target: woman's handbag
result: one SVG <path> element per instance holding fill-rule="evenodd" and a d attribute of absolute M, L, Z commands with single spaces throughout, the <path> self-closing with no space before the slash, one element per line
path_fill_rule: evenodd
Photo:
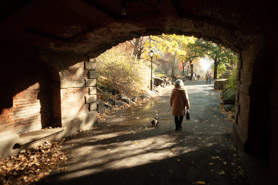
<path fill-rule="evenodd" d="M 190 114 L 188 109 L 186 112 L 186 120 L 190 120 Z"/>

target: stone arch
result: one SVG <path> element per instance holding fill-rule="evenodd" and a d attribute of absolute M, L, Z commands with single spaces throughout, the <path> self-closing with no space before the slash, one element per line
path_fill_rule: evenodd
<path fill-rule="evenodd" d="M 143 35 L 166 33 L 171 33 L 191 35 L 215 42 L 232 49 L 240 54 L 241 61 L 238 65 L 238 86 L 236 116 L 236 122 L 234 126 L 234 136 L 240 145 L 252 146 L 255 142 L 253 135 L 259 132 L 259 126 L 253 116 L 257 113 L 256 100 L 259 96 L 256 91 L 263 82 L 258 83 L 257 73 L 264 62 L 265 57 L 270 60 L 274 70 L 270 69 L 264 74 L 272 74 L 273 81 L 267 84 L 267 93 L 271 94 L 270 99 L 260 100 L 262 105 L 264 100 L 274 102 L 267 105 L 269 112 L 265 111 L 264 115 L 272 116 L 267 122 L 271 129 L 271 135 L 270 140 L 266 139 L 262 144 L 270 141 L 271 159 L 278 175 L 278 160 L 277 125 L 278 116 L 277 101 L 278 92 L 277 59 L 277 9 L 276 2 L 259 0 L 255 1 L 225 1 L 209 0 L 204 2 L 198 1 L 166 0 L 148 1 L 124 8 L 129 8 L 125 16 L 120 15 L 123 1 L 119 0 L 111 1 L 93 0 L 62 1 L 52 2 L 45 0 L 39 1 L 24 1 L 20 3 L 3 3 L 1 14 L 1 42 L 3 66 L 0 80 L 2 90 L 1 95 L 8 96 L 8 100 L 0 99 L 5 102 L 0 107 L 1 115 L 5 120 L 6 116 L 4 109 L 12 108 L 12 96 L 18 91 L 13 88 L 21 90 L 27 88 L 29 83 L 22 87 L 19 81 L 14 86 L 9 84 L 13 80 L 5 79 L 10 74 L 5 71 L 6 67 L 12 70 L 14 66 L 6 64 L 25 57 L 33 58 L 33 50 L 37 47 L 48 48 L 44 56 L 58 57 L 52 51 L 61 56 L 65 51 L 78 58 L 95 57 L 118 43 Z M 81 61 L 61 57 L 61 59 L 51 60 L 60 72 Z M 79 119 L 81 123 L 86 122 L 85 116 Z M 30 53 L 23 52 L 28 46 Z M 13 53 L 18 54 L 16 58 Z M 127 1 L 133 3 L 136 1 Z M 269 43 L 265 44 L 267 39 Z"/>
<path fill-rule="evenodd" d="M 87 50 L 81 50 L 69 48 L 76 52 L 81 52 L 80 54 L 90 57 L 96 57 L 107 50 L 119 44 L 128 40 L 142 36 L 155 35 L 161 35 L 162 33 L 167 34 L 173 34 L 189 36 L 193 36 L 197 38 L 203 38 L 204 40 L 211 41 L 217 44 L 220 44 L 225 47 L 229 48 L 235 52 L 239 53 L 253 41 L 251 40 L 258 39 L 261 35 L 253 35 L 245 39 L 240 40 L 239 45 L 235 45 L 233 41 L 226 38 L 221 38 L 217 32 L 213 33 L 207 33 L 199 29 L 189 30 L 187 28 L 179 26 L 183 24 L 184 20 L 180 19 L 179 21 L 175 20 L 175 24 L 164 25 L 165 27 L 154 29 L 143 29 L 139 27 L 135 27 L 129 24 L 119 24 L 112 26 L 103 27 L 102 30 L 105 34 L 109 30 L 113 29 L 110 33 L 110 35 L 114 35 L 113 31 L 114 30 L 120 30 L 123 26 L 127 30 L 122 30 L 121 34 L 115 33 L 115 36 L 111 36 L 112 37 L 104 41 L 103 39 L 104 43 L 100 44 L 95 47 L 92 40 L 95 40 L 94 36 L 90 36 L 96 34 L 94 33 L 88 34 L 88 42 L 92 43 L 92 46 L 87 48 Z M 213 29 L 219 30 L 223 29 L 220 27 L 216 27 Z M 52 49 L 57 49 L 56 47 Z"/>

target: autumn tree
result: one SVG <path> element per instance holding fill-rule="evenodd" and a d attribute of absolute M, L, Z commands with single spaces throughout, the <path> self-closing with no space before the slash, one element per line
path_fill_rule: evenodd
<path fill-rule="evenodd" d="M 148 48 L 153 48 L 158 59 L 159 58 L 165 58 L 166 54 L 168 56 L 172 56 L 172 60 L 170 61 L 172 65 L 172 76 L 175 76 L 175 70 L 179 61 L 183 61 L 186 55 L 186 48 L 187 44 L 195 41 L 195 37 L 187 37 L 183 35 L 169 35 L 163 34 L 161 35 L 155 36 L 151 36 L 149 40 L 147 41 L 146 42 L 145 47 Z"/>
<path fill-rule="evenodd" d="M 133 45 L 133 54 L 137 59 L 141 59 L 141 56 L 144 52 L 144 46 L 146 39 L 145 37 L 137 37 L 139 38 L 135 38 L 129 42 Z"/>
<path fill-rule="evenodd" d="M 237 57 L 236 54 L 229 49 L 222 46 L 209 41 L 206 41 L 202 39 L 198 39 L 193 43 L 189 45 L 190 50 L 194 51 L 193 53 L 197 52 L 198 57 L 203 58 L 201 57 L 208 56 L 214 63 L 214 79 L 217 79 L 218 73 L 218 69 L 219 65 L 223 65 L 228 66 L 231 64 L 236 62 L 237 61 Z"/>
<path fill-rule="evenodd" d="M 202 40 L 198 39 L 199 40 L 195 40 L 195 42 L 188 43 L 187 47 L 186 48 L 186 55 L 183 62 L 184 66 L 185 66 L 188 62 L 190 66 L 191 76 L 191 80 L 194 72 L 194 68 L 193 61 L 199 58 L 205 57 L 204 56 L 204 51 L 203 44 L 204 44 Z"/>
<path fill-rule="evenodd" d="M 167 53 L 163 55 L 165 56 L 163 57 L 162 57 L 158 59 L 157 58 L 158 64 L 158 66 L 159 64 L 161 69 L 166 75 L 171 68 L 172 70 L 172 61 L 171 63 L 172 59 L 172 55 L 168 53 Z"/>

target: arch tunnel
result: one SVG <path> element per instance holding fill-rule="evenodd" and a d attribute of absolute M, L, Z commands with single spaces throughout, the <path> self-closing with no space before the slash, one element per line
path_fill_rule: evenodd
<path fill-rule="evenodd" d="M 1 4 L 1 23 L 0 38 L 1 42 L 0 105 L 0 135 L 4 137 L 16 135 L 33 131 L 50 126 L 66 128 L 65 136 L 80 129 L 90 128 L 97 121 L 96 114 L 96 92 L 95 63 L 94 58 L 106 50 L 124 41 L 144 35 L 174 34 L 180 34 L 202 38 L 213 41 L 231 49 L 240 54 L 240 60 L 238 64 L 235 123 L 233 127 L 234 139 L 238 147 L 249 153 L 266 157 L 272 177 L 278 174 L 278 120 L 277 97 L 278 93 L 277 56 L 277 6 L 275 1 L 269 0 L 244 1 L 234 0 L 225 1 L 215 0 L 198 1 L 188 0 L 184 1 L 180 0 L 117 0 L 113 1 L 103 0 L 71 0 L 51 1 L 47 0 L 35 1 L 30 0 L 14 1 L 3 0 Z"/>

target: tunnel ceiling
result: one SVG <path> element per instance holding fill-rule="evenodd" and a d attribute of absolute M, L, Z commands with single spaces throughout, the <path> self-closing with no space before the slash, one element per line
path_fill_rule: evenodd
<path fill-rule="evenodd" d="M 129 39 L 143 35 L 167 33 L 185 34 L 185 35 L 201 37 L 224 45 L 236 50 L 244 48 L 253 39 L 259 36 L 267 34 L 275 34 L 275 27 L 277 24 L 276 1 L 258 0 L 159 0 L 88 0 L 42 0 L 38 1 L 24 0 L 1 0 L 1 31 L 0 39 L 3 47 L 6 44 L 50 48 L 57 50 L 72 51 L 84 55 L 94 56 L 104 51 L 112 46 Z"/>

